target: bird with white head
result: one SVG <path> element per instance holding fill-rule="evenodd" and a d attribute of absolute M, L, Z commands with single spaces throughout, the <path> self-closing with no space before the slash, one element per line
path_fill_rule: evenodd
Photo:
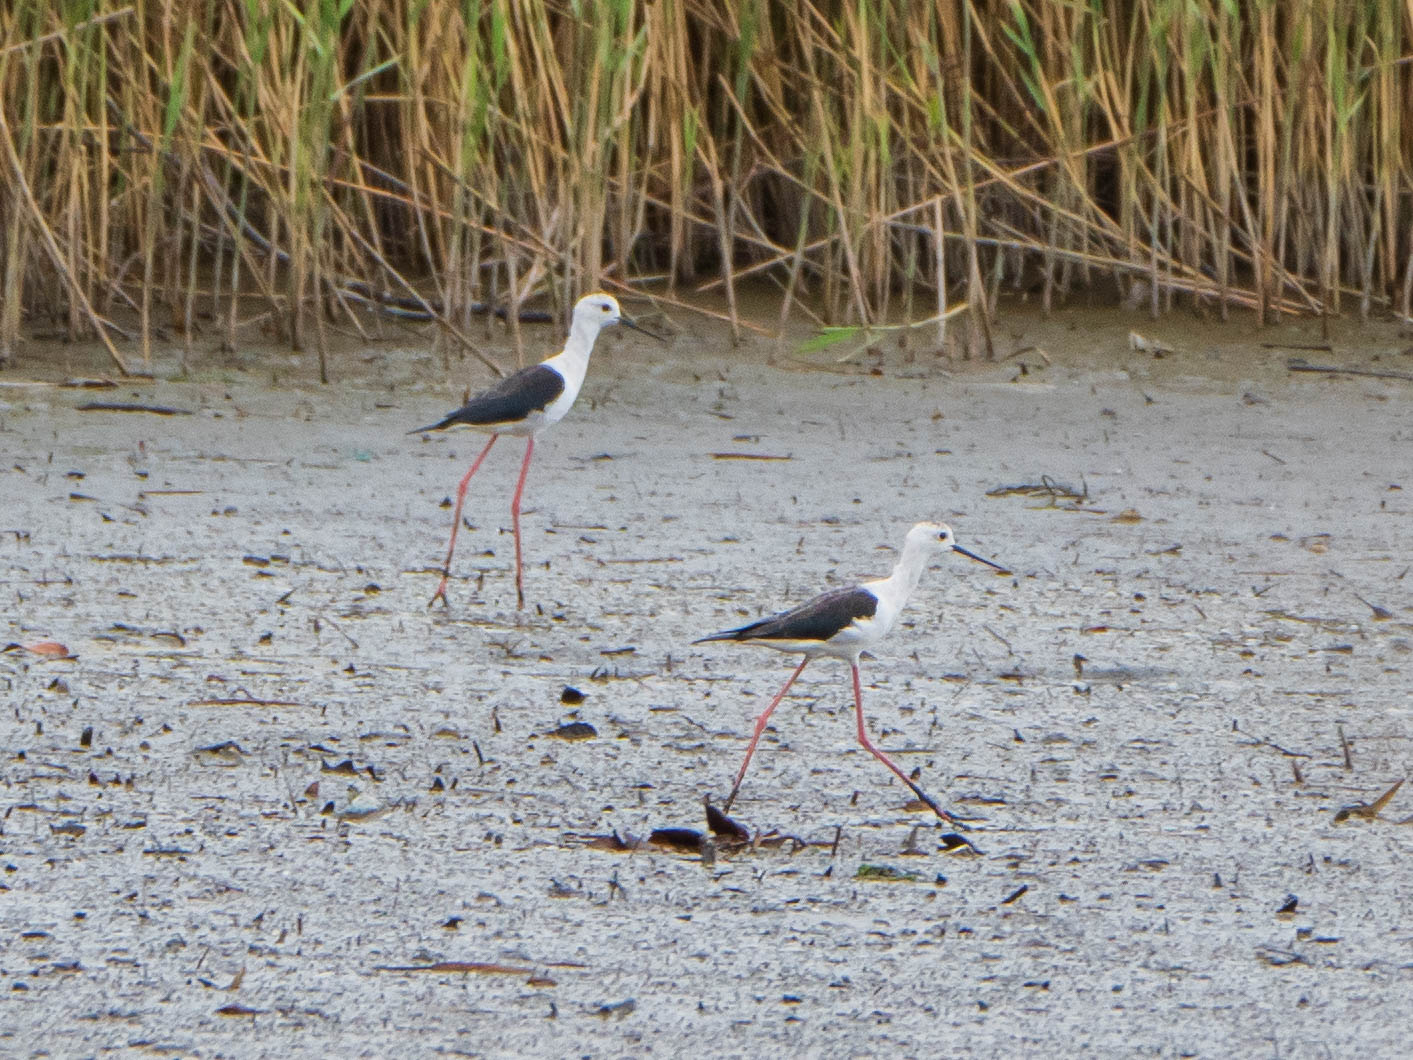
<path fill-rule="evenodd" d="M 602 329 L 619 324 L 658 339 L 625 315 L 614 297 L 600 291 L 581 298 L 574 307 L 568 339 L 560 353 L 506 377 L 436 423 L 408 432 L 413 434 L 467 428 L 492 435 L 459 484 L 449 546 L 440 582 L 428 606 L 440 599 L 446 605 L 446 590 L 468 485 L 500 435 L 526 436 L 527 444 L 511 507 L 515 547 L 517 605 L 524 608 L 520 508 L 528 469 L 538 434 L 564 417 L 575 402 L 584 380 L 595 343 Z"/>
<path fill-rule="evenodd" d="M 728 812 L 740 787 L 753 754 L 770 717 L 809 661 L 824 655 L 847 661 L 851 667 L 859 743 L 910 788 L 916 797 L 946 822 L 961 825 L 868 739 L 863 712 L 859 664 L 861 653 L 879 644 L 892 629 L 930 560 L 953 551 L 1006 574 L 1005 568 L 957 545 L 951 528 L 942 523 L 922 522 L 909 529 L 900 558 L 889 577 L 826 592 L 798 606 L 765 619 L 707 636 L 695 642 L 730 641 L 754 644 L 804 656 L 785 684 L 758 718 L 743 762 L 724 805 Z"/>

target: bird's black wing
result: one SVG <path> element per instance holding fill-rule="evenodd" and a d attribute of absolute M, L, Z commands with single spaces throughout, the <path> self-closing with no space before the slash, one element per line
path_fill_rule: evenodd
<path fill-rule="evenodd" d="M 870 591 L 860 586 L 826 592 L 792 609 L 744 626 L 720 632 L 701 639 L 694 643 L 724 640 L 745 641 L 749 640 L 826 641 L 858 619 L 871 617 L 876 613 L 878 598 Z"/>
<path fill-rule="evenodd" d="M 520 370 L 472 398 L 465 406 L 449 414 L 439 422 L 410 432 L 417 433 L 444 429 L 459 425 L 478 427 L 515 423 L 525 419 L 535 412 L 543 410 L 564 392 L 565 379 L 553 368 L 540 364 Z"/>

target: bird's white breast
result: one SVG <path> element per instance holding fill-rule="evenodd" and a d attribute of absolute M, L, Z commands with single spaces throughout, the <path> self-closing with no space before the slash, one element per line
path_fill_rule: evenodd
<path fill-rule="evenodd" d="M 543 411 L 535 414 L 539 418 L 535 430 L 557 422 L 567 414 L 575 402 L 585 379 L 588 365 L 588 353 L 576 356 L 567 350 L 543 362 L 559 373 L 564 378 L 564 389 L 558 397 L 547 405 Z"/>

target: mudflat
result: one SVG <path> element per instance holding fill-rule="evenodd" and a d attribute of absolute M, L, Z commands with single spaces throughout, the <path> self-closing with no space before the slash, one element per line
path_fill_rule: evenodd
<path fill-rule="evenodd" d="M 337 385 L 317 387 L 309 361 L 272 353 L 98 392 L 55 385 L 103 363 L 29 356 L 0 377 L 0 565 L 6 598 L 0 727 L 0 1050 L 8 1055 L 355 1056 L 881 1055 L 1402 1056 L 1413 984 L 1413 786 L 1391 792 L 1413 763 L 1413 382 L 1409 342 L 1394 326 L 1344 324 L 1323 353 L 1261 345 L 1320 343 L 1311 325 L 1258 329 L 1078 312 L 1004 319 L 996 362 L 950 361 L 888 344 L 840 363 L 834 352 L 772 358 L 766 341 L 731 351 L 721 330 L 686 317 L 667 349 L 628 335 L 603 341 L 576 409 L 538 444 L 523 511 L 528 609 L 516 612 L 509 502 L 523 442 L 502 440 L 473 483 L 446 608 L 427 608 L 449 531 L 449 498 L 479 436 L 407 437 L 490 377 L 411 346 L 372 347 L 336 362 Z M 893 637 L 863 665 L 865 707 L 875 741 L 969 827 L 963 843 L 856 743 L 846 666 L 812 664 L 772 719 L 732 813 L 751 841 L 707 832 L 703 798 L 724 799 L 754 719 L 790 672 L 790 657 L 693 639 L 890 569 L 908 526 L 924 518 L 950 522 L 961 544 L 1010 567 L 1008 578 L 956 556 L 930 569 Z M 1381 376 L 1290 370 L 1289 357 L 1367 371 Z M 549 353 L 556 336 L 529 328 L 532 350 Z"/>

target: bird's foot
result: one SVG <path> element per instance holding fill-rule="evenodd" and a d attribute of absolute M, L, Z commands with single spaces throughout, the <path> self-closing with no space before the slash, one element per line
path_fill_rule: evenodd
<path fill-rule="evenodd" d="M 446 594 L 446 589 L 448 581 L 448 576 L 444 574 L 436 590 L 431 598 L 428 602 L 427 607 L 433 607 L 439 599 L 444 606 L 449 608 L 449 604 Z"/>
<path fill-rule="evenodd" d="M 916 796 L 943 821 L 962 831 L 970 831 L 970 826 L 941 807 L 928 795 L 919 788 L 914 786 L 913 790 Z"/>

